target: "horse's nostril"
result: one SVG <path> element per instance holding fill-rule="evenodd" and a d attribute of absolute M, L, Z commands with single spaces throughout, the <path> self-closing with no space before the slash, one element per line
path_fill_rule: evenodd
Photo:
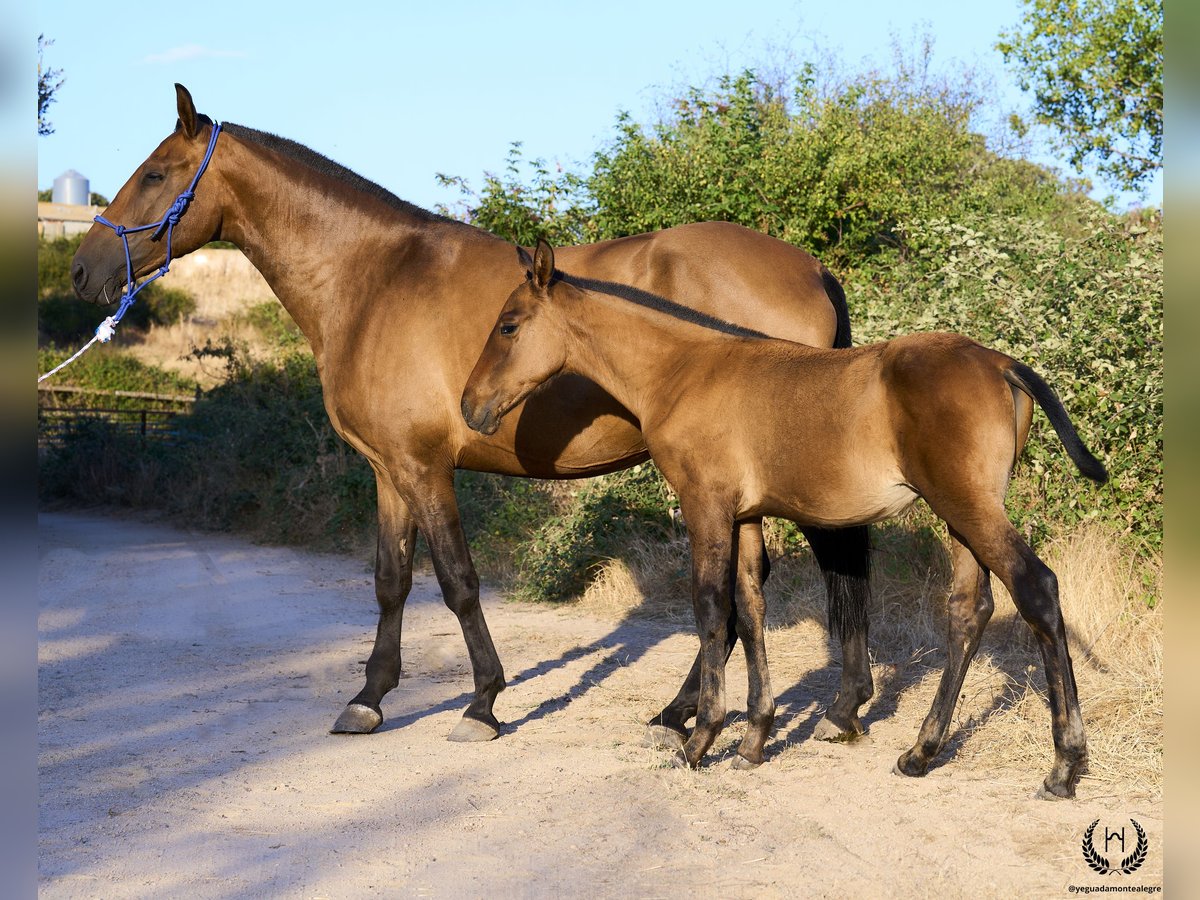
<path fill-rule="evenodd" d="M 85 288 L 88 278 L 87 270 L 82 261 L 76 261 L 71 268 L 72 283 L 77 291 L 81 291 Z"/>

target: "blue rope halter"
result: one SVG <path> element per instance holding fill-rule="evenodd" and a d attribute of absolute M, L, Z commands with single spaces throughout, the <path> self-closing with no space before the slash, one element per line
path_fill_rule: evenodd
<path fill-rule="evenodd" d="M 214 122 L 204 158 L 186 190 L 178 196 L 160 220 L 144 225 L 131 227 L 115 224 L 101 215 L 94 216 L 94 221 L 112 229 L 122 241 L 126 260 L 127 280 L 125 293 L 121 297 L 118 312 L 104 320 L 96 331 L 96 337 L 103 343 L 107 343 L 113 335 L 115 328 L 132 305 L 137 294 L 151 282 L 167 274 L 172 257 L 172 244 L 173 230 L 193 199 L 196 186 L 207 167 L 214 151 L 221 128 L 220 124 Z M 135 287 L 128 235 L 145 231 L 155 229 L 151 241 L 158 241 L 166 231 L 166 256 L 163 264 L 157 272 Z"/>

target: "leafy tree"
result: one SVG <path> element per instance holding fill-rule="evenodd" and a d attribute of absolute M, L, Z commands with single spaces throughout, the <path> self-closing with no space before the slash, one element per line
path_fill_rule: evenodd
<path fill-rule="evenodd" d="M 997 47 L 1018 73 L 1022 89 L 1035 93 L 1035 120 L 1056 130 L 1059 147 L 1069 153 L 1070 162 L 1080 171 L 1087 160 L 1098 160 L 1098 171 L 1115 186 L 1136 190 L 1162 166 L 1163 96 L 1163 0 L 1025 0 L 1026 11 L 1019 29 L 1002 34 Z M 1019 120 L 1013 121 L 1018 128 L 1027 127 Z"/>
<path fill-rule="evenodd" d="M 580 177 L 559 167 L 554 175 L 541 158 L 524 163 L 520 142 L 513 142 L 510 146 L 504 177 L 485 172 L 483 190 L 477 194 L 464 177 L 438 174 L 436 179 L 444 186 L 456 186 L 464 197 L 457 211 L 441 206 L 438 211 L 445 215 L 454 215 L 506 239 L 524 246 L 534 246 L 540 237 L 556 244 L 568 244 L 583 241 L 590 214 L 586 199 L 582 197 L 583 182 Z M 530 179 L 528 184 L 521 179 L 526 170 Z"/>
<path fill-rule="evenodd" d="M 987 149 L 983 137 L 970 131 L 970 120 L 981 100 L 953 83 L 930 77 L 926 58 L 913 63 L 899 59 L 896 73 L 868 72 L 819 91 L 812 66 L 802 67 L 789 97 L 761 83 L 751 71 L 721 79 L 715 92 L 692 91 L 674 103 L 672 117 L 648 129 L 622 115 L 614 144 L 596 154 L 594 172 L 587 185 L 596 205 L 595 221 L 598 237 L 612 237 L 706 219 L 733 221 L 787 240 L 841 265 L 885 249 L 905 246 L 900 222 L 969 208 L 1049 207 L 1056 203 L 1063 187 L 1043 169 L 1002 159 Z"/>
<path fill-rule="evenodd" d="M 38 52 L 38 132 L 39 136 L 45 136 L 53 133 L 54 129 L 46 117 L 48 106 L 54 101 L 56 92 L 60 88 L 64 81 L 61 70 L 49 67 L 43 65 L 43 49 L 54 42 L 45 38 L 40 33 L 37 40 Z"/>

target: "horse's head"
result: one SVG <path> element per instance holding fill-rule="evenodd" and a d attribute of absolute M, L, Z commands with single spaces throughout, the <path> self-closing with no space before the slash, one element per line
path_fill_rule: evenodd
<path fill-rule="evenodd" d="M 182 85 L 176 84 L 178 119 L 174 132 L 165 139 L 122 186 L 103 215 L 109 222 L 130 229 L 162 219 L 175 201 L 189 186 L 205 158 L 213 123 L 208 117 L 197 114 L 191 95 Z M 74 288 L 79 298 L 106 306 L 118 299 L 128 277 L 122 238 L 111 228 L 97 223 L 88 231 L 74 257 L 71 272 Z M 220 206 L 217 179 L 210 177 L 201 181 L 185 214 L 180 216 L 170 238 L 172 258 L 179 257 L 204 245 L 218 235 L 220 228 Z M 165 229 L 152 229 L 126 235 L 134 280 L 168 263 Z"/>
<path fill-rule="evenodd" d="M 494 434 L 506 414 L 530 395 L 533 391 L 563 370 L 567 356 L 566 319 L 554 300 L 564 294 L 577 292 L 575 288 L 558 278 L 554 268 L 554 250 L 543 240 L 538 243 L 531 268 L 524 282 L 514 290 L 507 300 L 464 389 L 461 402 L 462 415 L 471 428 L 484 434 Z"/>

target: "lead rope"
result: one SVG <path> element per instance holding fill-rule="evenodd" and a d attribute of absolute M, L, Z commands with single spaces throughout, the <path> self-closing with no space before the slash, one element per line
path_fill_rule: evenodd
<path fill-rule="evenodd" d="M 93 337 L 71 357 L 48 372 L 38 377 L 39 384 L 76 360 L 96 342 L 107 343 L 114 337 L 116 327 L 132 305 L 138 293 L 149 284 L 168 273 L 172 255 L 173 230 L 195 196 L 195 189 L 213 154 L 221 127 L 219 123 L 213 123 L 210 139 L 203 159 L 186 190 L 180 194 L 159 220 L 145 225 L 128 228 L 111 222 L 101 215 L 94 216 L 94 221 L 112 229 L 122 242 L 125 255 L 127 276 L 126 291 L 120 299 L 120 306 L 115 314 L 104 319 L 97 328 Z M 166 230 L 166 255 L 164 263 L 155 273 L 135 287 L 128 235 L 145 231 L 151 229 L 156 229 L 150 240 L 158 241 Z"/>

